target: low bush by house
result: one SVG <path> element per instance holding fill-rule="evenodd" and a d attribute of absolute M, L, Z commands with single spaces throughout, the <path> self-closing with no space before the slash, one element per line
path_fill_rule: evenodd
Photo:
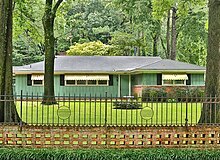
<path fill-rule="evenodd" d="M 20 149 L 22 148 L 16 149 L 6 149 L 2 148 L 0 151 L 0 159 L 3 160 L 45 160 L 101 160 L 133 160 L 131 159 L 140 160 L 195 160 L 199 159 L 204 160 L 219 159 L 220 155 L 220 150 L 205 150 L 185 149 L 135 149 L 137 150 L 131 149 L 105 149 L 107 150 L 102 149 L 98 150 L 99 149 L 85 149 L 78 150 L 56 149 Z"/>
<path fill-rule="evenodd" d="M 144 88 L 142 92 L 142 101 L 147 102 L 145 101 L 156 102 L 186 102 L 184 101 L 198 102 L 202 100 L 200 99 L 204 97 L 204 89 L 197 87 L 190 88 L 180 87 L 173 87 L 172 89 L 165 87 L 157 88 L 151 87 L 153 88 Z"/>

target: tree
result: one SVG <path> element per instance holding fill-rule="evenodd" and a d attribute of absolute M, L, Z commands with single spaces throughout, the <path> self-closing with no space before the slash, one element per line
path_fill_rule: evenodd
<path fill-rule="evenodd" d="M 214 97 L 219 97 L 220 95 L 220 45 L 219 47 L 220 41 L 220 1 L 218 0 L 209 0 L 209 14 L 208 35 L 208 42 L 207 59 L 206 76 L 206 80 L 205 91 L 207 96 Z M 220 108 L 219 104 L 211 103 L 209 104 L 204 104 L 199 122 L 200 123 L 220 123 Z"/>
<path fill-rule="evenodd" d="M 43 1 L 20 0 L 19 0 L 15 0 L 16 4 L 13 9 L 13 66 L 23 65 L 38 62 L 43 60 L 44 51 L 43 36 L 43 26 L 41 22 L 41 17 L 43 16 L 43 12 L 42 8 L 44 4 L 43 5 Z"/>
<path fill-rule="evenodd" d="M 13 0 L 0 0 L 0 19 L 1 23 L 0 28 L 0 90 L 1 100 L 6 100 L 8 100 L 4 102 L 2 101 L 0 103 L 0 122 L 19 122 L 20 120 L 13 99 L 12 78 L 12 22 Z"/>
<path fill-rule="evenodd" d="M 74 44 L 76 45 L 70 46 L 70 48 L 67 52 L 68 55 L 82 55 L 86 56 L 99 55 L 109 55 L 110 47 L 110 45 L 106 45 L 99 41 L 97 41 L 95 42 L 81 43 L 83 44 L 78 43 Z"/>
<path fill-rule="evenodd" d="M 201 10 L 193 11 L 186 16 L 186 17 L 179 19 L 179 22 L 181 26 L 178 28 L 177 53 L 177 58 L 184 62 L 195 64 L 202 66 L 205 66 L 206 62 L 207 49 L 208 29 L 207 25 L 208 23 L 208 17 L 207 12 L 208 14 L 208 10 L 205 6 L 205 8 Z"/>
<path fill-rule="evenodd" d="M 195 10 L 202 8 L 206 5 L 206 0 L 166 0 L 160 1 L 156 0 L 152 0 L 153 8 L 155 17 L 159 19 L 167 18 L 166 33 L 166 45 L 167 43 L 166 52 L 166 58 L 175 60 L 178 55 L 178 45 L 183 42 L 178 41 L 178 36 L 183 28 L 184 28 L 185 24 L 188 24 L 180 20 L 184 19 Z M 190 24 L 193 25 L 193 24 L 194 23 Z M 185 43 L 181 44 L 184 45 L 184 44 Z M 176 43 L 179 42 L 181 43 Z"/>
<path fill-rule="evenodd" d="M 45 60 L 44 83 L 44 93 L 43 102 L 41 103 L 47 104 L 51 104 L 56 103 L 54 95 L 54 57 L 55 59 L 54 50 L 55 43 L 54 32 L 54 22 L 56 15 L 57 10 L 63 0 L 57 0 L 57 1 L 53 7 L 53 0 L 46 0 L 45 9 L 44 15 L 42 21 L 43 21 L 45 48 Z"/>

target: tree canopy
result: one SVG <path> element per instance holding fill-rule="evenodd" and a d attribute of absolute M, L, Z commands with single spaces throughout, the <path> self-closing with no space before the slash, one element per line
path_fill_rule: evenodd
<path fill-rule="evenodd" d="M 110 52 L 105 54 L 114 55 L 124 55 L 147 56 L 160 56 L 163 58 L 167 58 L 167 53 L 172 44 L 172 37 L 167 42 L 167 33 L 169 30 L 171 36 L 172 26 L 167 29 L 167 14 L 174 6 L 176 9 L 175 33 L 176 40 L 174 41 L 175 45 L 176 59 L 182 61 L 205 66 L 205 58 L 207 54 L 206 50 L 207 46 L 208 20 L 208 8 L 205 0 L 180 0 L 176 1 L 172 0 L 161 1 L 155 0 L 115 0 L 111 1 L 99 0 L 89 0 L 85 1 L 77 0 L 76 1 L 66 0 L 62 4 L 57 11 L 54 23 L 54 40 L 55 54 L 66 51 L 75 44 L 80 44 L 99 41 L 109 46 Z M 14 9 L 14 27 L 13 42 L 14 46 L 13 55 L 13 65 L 22 65 L 42 60 L 44 57 L 45 47 L 43 33 L 43 25 L 41 19 L 44 13 L 42 9 L 44 5 L 44 1 L 39 0 L 35 1 L 28 0 L 22 1 L 17 0 Z M 172 21 L 172 12 L 170 12 L 170 25 Z M 104 55 L 101 51 L 98 55 Z"/>

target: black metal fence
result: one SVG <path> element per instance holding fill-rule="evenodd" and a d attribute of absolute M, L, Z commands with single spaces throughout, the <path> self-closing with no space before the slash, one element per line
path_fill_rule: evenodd
<path fill-rule="evenodd" d="M 219 108 L 220 98 L 214 97 L 190 97 L 186 96 L 171 98 L 173 97 L 149 97 L 135 98 L 132 96 L 120 97 L 114 97 L 106 93 L 105 97 L 99 96 L 90 97 L 92 95 L 66 96 L 55 96 L 56 103 L 51 105 L 43 104 L 42 101 L 42 96 L 36 95 L 27 95 L 5 96 L 1 96 L 0 105 L 1 116 L 0 119 L 3 124 L 15 122 L 20 125 L 56 125 L 89 126 L 164 126 L 189 126 L 201 124 L 219 124 L 220 116 Z"/>

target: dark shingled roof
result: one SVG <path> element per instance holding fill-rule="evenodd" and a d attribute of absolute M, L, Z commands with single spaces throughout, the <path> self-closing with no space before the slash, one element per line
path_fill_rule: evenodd
<path fill-rule="evenodd" d="M 199 66 L 192 64 L 181 62 L 167 59 L 163 59 L 154 63 L 148 64 L 150 65 L 145 65 L 139 68 L 136 69 L 140 70 L 204 70 L 207 68 Z"/>
<path fill-rule="evenodd" d="M 56 56 L 55 61 L 55 72 L 60 72 L 69 73 L 74 72 L 78 73 L 80 72 L 84 73 L 95 72 L 113 72 L 143 70 L 205 70 L 205 67 L 202 67 L 194 65 L 176 61 L 170 60 L 163 60 L 159 57 L 151 57 L 129 56 Z M 33 64 L 16 67 L 13 68 L 15 75 L 17 71 L 18 72 L 20 73 L 23 72 L 36 72 L 43 72 L 44 70 L 44 61 L 36 63 L 34 63 Z"/>

